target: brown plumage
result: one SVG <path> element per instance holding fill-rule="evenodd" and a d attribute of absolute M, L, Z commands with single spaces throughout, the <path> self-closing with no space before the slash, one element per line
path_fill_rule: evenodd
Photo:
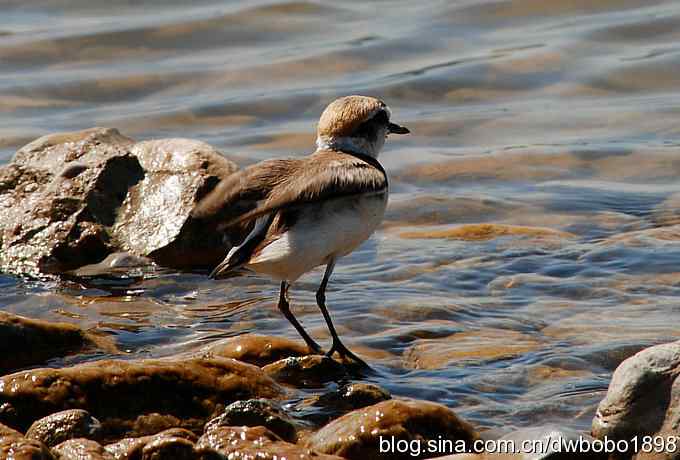
<path fill-rule="evenodd" d="M 317 131 L 317 150 L 309 157 L 263 161 L 227 177 L 195 209 L 193 218 L 220 222 L 219 228 L 229 227 L 229 234 L 245 231 L 247 235 L 210 274 L 214 278 L 231 276 L 243 267 L 281 280 L 278 308 L 301 335 L 312 351 L 320 352 L 321 348 L 306 332 L 289 309 L 287 294 L 289 286 L 303 274 L 320 265 L 327 265 L 316 299 L 334 341 L 327 355 L 336 352 L 361 364 L 366 364 L 342 344 L 325 305 L 325 290 L 337 260 L 353 251 L 375 231 L 383 217 L 387 201 L 388 183 L 386 172 L 376 159 L 388 134 L 407 134 L 409 130 L 390 122 L 390 111 L 380 99 L 362 96 L 349 96 L 332 101 L 321 116 Z"/>
<path fill-rule="evenodd" d="M 195 209 L 194 216 L 199 218 L 206 215 L 217 216 L 228 226 L 250 221 L 263 215 L 287 208 L 328 199 L 382 191 L 387 188 L 388 183 L 385 171 L 375 159 L 365 155 L 328 150 L 321 150 L 308 157 L 301 159 L 282 159 L 268 160 L 249 167 L 226 178 Z"/>

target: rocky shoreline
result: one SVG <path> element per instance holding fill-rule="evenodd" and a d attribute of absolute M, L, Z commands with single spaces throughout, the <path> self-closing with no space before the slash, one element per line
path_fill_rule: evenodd
<path fill-rule="evenodd" d="M 433 458 L 422 446 L 465 446 L 469 451 L 480 447 L 474 442 L 510 440 L 519 448 L 523 441 L 543 440 L 545 446 L 555 449 L 555 440 L 586 443 L 579 453 L 451 454 L 444 459 L 555 459 L 559 458 L 661 460 L 680 459 L 670 444 L 666 452 L 631 452 L 611 456 L 586 450 L 599 448 L 598 440 L 625 441 L 630 448 L 645 436 L 668 443 L 677 435 L 676 427 L 678 393 L 676 379 L 680 365 L 680 341 L 650 347 L 625 360 L 615 371 L 608 393 L 602 401 L 593 420 L 592 433 L 580 433 L 565 427 L 543 426 L 509 432 L 498 439 L 490 433 L 480 432 L 445 406 L 424 400 L 393 398 L 385 389 L 368 382 L 371 378 L 326 357 L 308 354 L 303 344 L 283 338 L 247 334 L 215 342 L 195 352 L 157 359 L 102 359 L 60 368 L 32 367 L 45 363 L 44 349 L 78 352 L 81 346 L 102 347 L 113 356 L 111 344 L 95 336 L 73 346 L 74 326 L 31 320 L 4 313 L 0 319 L 0 344 L 21 335 L 36 353 L 26 355 L 17 367 L 29 368 L 0 377 L 0 457 L 10 459 L 146 459 L 317 458 L 378 459 Z M 305 406 L 320 408 L 325 418 L 309 419 L 303 415 Z M 328 391 L 327 382 L 338 382 L 338 388 Z M 77 337 L 88 338 L 92 334 L 81 330 Z M 424 450 L 415 456 L 414 445 Z"/>
<path fill-rule="evenodd" d="M 433 458 L 451 452 L 420 450 L 416 456 L 413 447 L 446 440 L 472 452 L 477 442 L 507 440 L 520 447 L 525 440 L 582 440 L 588 448 L 578 453 L 469 453 L 444 456 L 449 460 L 520 459 L 680 459 L 680 447 L 670 451 L 679 427 L 677 377 L 680 367 L 680 342 L 657 345 L 621 358 L 608 392 L 595 413 L 590 434 L 554 425 L 529 428 L 499 435 L 479 430 L 443 405 L 428 401 L 392 397 L 387 390 L 370 382 L 371 376 L 322 356 L 309 354 L 304 344 L 283 338 L 246 334 L 214 342 L 195 352 L 160 358 L 131 359 L 119 351 L 111 337 L 64 323 L 53 323 L 0 312 L 0 459 L 270 459 L 317 458 L 380 459 Z M 237 166 L 205 143 L 183 139 L 136 142 L 111 129 L 96 128 L 85 131 L 44 136 L 19 150 L 10 165 L 0 168 L 0 206 L 6 218 L 0 221 L 0 271 L 23 276 L 57 275 L 77 279 L 127 275 L 154 264 L 178 268 L 207 268 L 214 265 L 240 235 L 224 234 L 216 222 L 192 218 L 194 204 Z M 604 440 L 625 442 L 629 451 L 610 455 L 592 451 Z M 87 354 L 87 359 L 72 366 L 54 367 L 54 359 Z M 554 235 L 505 226 L 502 230 L 546 239 Z M 462 236 L 480 238 L 497 229 L 477 226 Z M 322 416 L 306 417 L 306 407 L 318 408 Z M 644 436 L 656 441 L 648 450 L 641 444 Z M 388 439 L 390 452 L 382 452 Z"/>

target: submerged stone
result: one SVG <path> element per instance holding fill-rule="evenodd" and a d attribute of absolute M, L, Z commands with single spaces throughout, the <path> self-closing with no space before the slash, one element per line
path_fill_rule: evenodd
<path fill-rule="evenodd" d="M 21 368 L 44 363 L 48 359 L 62 356 L 74 352 L 81 352 L 88 349 L 100 349 L 115 353 L 115 347 L 111 341 L 104 337 L 89 333 L 72 324 L 32 319 L 0 311 L 0 354 L 2 358 L 0 362 L 0 375 Z"/>

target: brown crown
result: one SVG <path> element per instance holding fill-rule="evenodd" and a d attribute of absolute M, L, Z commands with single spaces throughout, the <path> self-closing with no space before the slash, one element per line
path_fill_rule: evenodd
<path fill-rule="evenodd" d="M 386 105 L 380 100 L 376 98 L 365 96 L 352 95 L 337 99 L 328 105 L 322 114 L 318 123 L 317 136 L 342 137 L 351 135 L 360 124 L 374 116 L 381 109 L 385 109 Z"/>

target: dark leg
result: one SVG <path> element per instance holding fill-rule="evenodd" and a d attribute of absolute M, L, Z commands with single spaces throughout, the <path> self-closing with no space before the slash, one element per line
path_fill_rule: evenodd
<path fill-rule="evenodd" d="M 305 341 L 310 350 L 315 353 L 323 353 L 323 349 L 309 336 L 302 326 L 297 320 L 290 310 L 289 303 L 287 299 L 287 293 L 289 285 L 286 281 L 282 281 L 281 284 L 278 308 L 298 332 Z"/>
<path fill-rule="evenodd" d="M 325 305 L 325 291 L 330 277 L 333 271 L 335 263 L 335 259 L 331 259 L 329 263 L 327 264 L 323 279 L 316 294 L 317 304 L 323 315 L 333 340 L 331 349 L 326 354 L 326 356 L 331 357 L 334 352 L 337 352 L 341 358 L 349 358 L 354 361 L 363 366 L 368 367 L 366 363 L 348 349 L 341 341 L 335 329 L 330 316 Z"/>

